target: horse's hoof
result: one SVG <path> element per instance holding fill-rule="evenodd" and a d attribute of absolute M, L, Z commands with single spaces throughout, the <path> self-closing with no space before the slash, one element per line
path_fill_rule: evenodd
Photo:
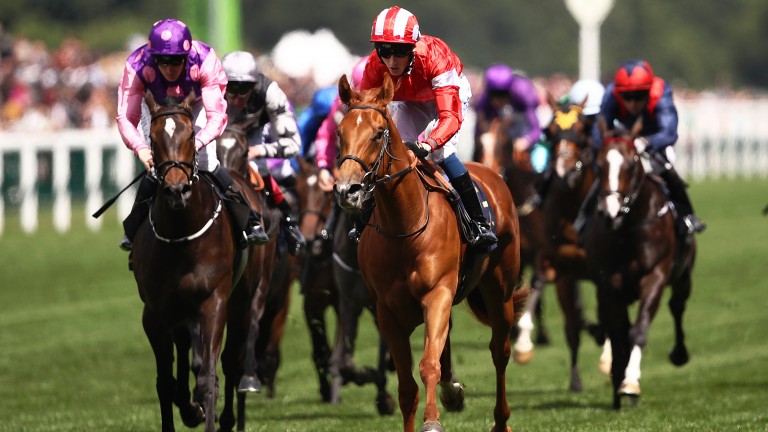
<path fill-rule="evenodd" d="M 395 408 L 395 404 L 394 400 L 390 394 L 387 393 L 382 396 L 378 396 L 376 400 L 376 404 L 379 415 L 383 416 L 386 415 L 393 415 Z"/>
<path fill-rule="evenodd" d="M 620 396 L 639 397 L 641 392 L 639 384 L 633 383 L 622 383 L 619 388 L 618 392 Z"/>
<path fill-rule="evenodd" d="M 256 376 L 252 375 L 244 375 L 240 380 L 238 387 L 238 393 L 244 393 L 253 392 L 257 393 L 261 391 L 262 385 L 260 381 Z"/>
<path fill-rule="evenodd" d="M 627 401 L 628 405 L 632 407 L 636 407 L 638 405 L 639 399 L 639 393 L 637 394 L 622 394 L 621 396 Z"/>
<path fill-rule="evenodd" d="M 687 350 L 685 346 L 680 347 L 675 347 L 669 355 L 669 358 L 672 364 L 676 366 L 682 366 L 686 364 L 689 360 L 689 355 Z"/>
<path fill-rule="evenodd" d="M 201 405 L 195 403 L 191 404 L 191 408 L 186 410 L 180 410 L 180 415 L 183 423 L 186 427 L 190 428 L 194 428 L 201 424 L 205 421 L 205 414 L 203 409 Z"/>
<path fill-rule="evenodd" d="M 551 344 L 550 339 L 547 333 L 541 332 L 539 332 L 536 337 L 535 341 L 536 345 L 545 346 L 547 346 Z"/>
<path fill-rule="evenodd" d="M 419 430 L 419 432 L 444 432 L 444 431 L 439 421 L 426 421 Z"/>
<path fill-rule="evenodd" d="M 611 376 L 611 369 L 612 361 L 608 360 L 600 359 L 598 366 L 598 368 L 599 372 L 606 376 Z"/>
<path fill-rule="evenodd" d="M 506 425 L 504 428 L 505 429 L 501 432 L 512 432 L 512 430 L 511 426 Z M 495 426 L 491 429 L 491 432 L 499 432 Z"/>
<path fill-rule="evenodd" d="M 534 351 L 523 352 L 515 350 L 513 356 L 513 361 L 520 365 L 526 365 L 532 360 Z"/>
<path fill-rule="evenodd" d="M 445 409 L 450 412 L 461 412 L 464 408 L 464 390 L 462 385 L 457 382 L 444 383 L 446 384 L 441 383 L 440 401 Z"/>

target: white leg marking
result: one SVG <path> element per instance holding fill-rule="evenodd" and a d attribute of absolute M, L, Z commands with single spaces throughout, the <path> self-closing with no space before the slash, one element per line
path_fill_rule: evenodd
<path fill-rule="evenodd" d="M 623 383 L 628 384 L 633 384 L 639 386 L 639 380 L 641 375 L 640 366 L 642 355 L 641 350 L 639 346 L 635 345 L 632 350 L 629 361 L 627 367 L 625 371 L 625 378 Z"/>
<path fill-rule="evenodd" d="M 514 346 L 514 350 L 517 352 L 526 353 L 532 351 L 534 347 L 531 338 L 531 333 L 534 327 L 530 312 L 525 312 L 518 322 L 519 334 Z"/>

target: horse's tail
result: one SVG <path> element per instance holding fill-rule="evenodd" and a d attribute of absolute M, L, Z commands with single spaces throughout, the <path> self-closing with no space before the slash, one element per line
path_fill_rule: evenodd
<path fill-rule="evenodd" d="M 472 313 L 476 319 L 485 325 L 490 325 L 487 308 L 484 301 L 480 289 L 475 289 L 470 292 L 466 300 Z M 526 301 L 530 291 L 528 287 L 524 288 L 523 283 L 522 272 L 516 283 L 515 287 L 512 293 L 512 297 L 514 312 L 514 322 L 516 323 L 525 311 Z"/>

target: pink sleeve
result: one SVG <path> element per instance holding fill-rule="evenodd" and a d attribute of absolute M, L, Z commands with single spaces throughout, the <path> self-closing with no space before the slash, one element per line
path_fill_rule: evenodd
<path fill-rule="evenodd" d="M 136 154 L 140 149 L 149 147 L 142 133 L 138 130 L 138 126 L 141 116 L 141 106 L 144 95 L 144 86 L 142 82 L 136 75 L 136 71 L 126 62 L 121 82 L 118 88 L 118 101 L 116 121 L 120 135 L 125 145 Z"/>
<path fill-rule="evenodd" d="M 206 113 L 207 121 L 205 127 L 198 132 L 195 139 L 204 146 L 211 142 L 221 134 L 226 126 L 227 122 L 227 114 L 226 116 L 227 105 L 224 95 L 227 83 L 227 79 L 221 63 L 212 48 L 202 65 L 200 71 L 201 77 L 200 84 L 202 95 L 202 101 Z"/>
<path fill-rule="evenodd" d="M 316 159 L 316 163 L 318 168 L 332 169 L 334 165 L 334 161 L 337 154 L 336 134 L 337 130 L 337 113 L 341 113 L 342 106 L 339 98 L 337 96 L 328 114 L 322 123 L 317 133 L 315 141 Z"/>

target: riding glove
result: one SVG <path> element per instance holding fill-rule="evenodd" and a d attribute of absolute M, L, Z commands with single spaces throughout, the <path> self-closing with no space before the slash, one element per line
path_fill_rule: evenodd
<path fill-rule="evenodd" d="M 432 149 L 431 145 L 425 142 L 418 142 L 406 141 L 405 144 L 415 155 L 416 157 L 421 158 L 425 158 L 431 153 L 433 149 Z"/>

